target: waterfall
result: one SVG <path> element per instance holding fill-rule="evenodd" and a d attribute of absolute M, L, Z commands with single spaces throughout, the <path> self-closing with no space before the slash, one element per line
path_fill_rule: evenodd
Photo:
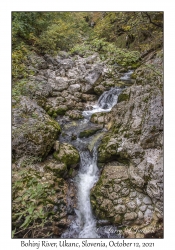
<path fill-rule="evenodd" d="M 82 229 L 79 235 L 79 238 L 98 238 L 98 236 L 96 232 L 95 221 L 94 217 L 93 216 L 90 201 L 90 191 L 91 189 L 98 180 L 98 169 L 96 164 L 97 160 L 97 150 L 95 147 L 93 151 L 93 156 L 91 157 L 88 151 L 82 152 L 80 152 L 81 161 L 80 168 L 78 176 L 79 181 L 78 182 L 78 203 L 80 220 L 82 223 Z"/>
<path fill-rule="evenodd" d="M 75 210 L 76 216 L 75 220 L 71 223 L 70 227 L 62 234 L 61 238 L 101 238 L 97 231 L 96 224 L 96 220 L 93 215 L 90 200 L 90 190 L 98 180 L 99 176 L 99 173 L 97 165 L 97 145 L 94 146 L 92 154 L 84 145 L 86 144 L 86 138 L 79 138 L 74 142 L 74 146 L 79 150 L 80 158 L 80 166 L 79 171 L 77 175 L 74 179 L 77 187 L 78 206 Z M 90 118 L 93 113 L 102 112 L 109 112 L 112 108 L 117 102 L 118 96 L 122 90 L 116 87 L 109 90 L 110 91 L 105 91 L 100 97 L 97 103 L 93 106 L 92 110 L 83 111 L 84 120 L 80 124 L 80 126 L 85 123 L 90 123 Z"/>
<path fill-rule="evenodd" d="M 116 104 L 118 99 L 118 95 L 120 94 L 122 90 L 120 88 L 116 87 L 113 88 L 112 87 L 109 91 L 105 91 L 100 97 L 97 103 L 97 104 L 94 105 L 92 110 L 84 111 L 83 112 L 83 116 L 86 118 L 90 118 L 92 114 L 100 112 L 107 112 L 111 111 L 112 107 Z"/>
<path fill-rule="evenodd" d="M 120 80 L 126 81 L 130 81 L 131 79 L 130 78 L 132 74 L 134 71 L 133 70 L 129 70 L 129 71 L 125 73 L 121 78 L 120 76 Z"/>

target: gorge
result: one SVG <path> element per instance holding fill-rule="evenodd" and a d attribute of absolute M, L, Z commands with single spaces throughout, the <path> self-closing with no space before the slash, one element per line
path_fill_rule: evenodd
<path fill-rule="evenodd" d="M 33 50 L 26 56 L 26 70 L 28 76 L 19 75 L 12 88 L 12 229 L 14 238 L 53 238 L 57 239 L 76 238 L 163 238 L 163 50 L 160 44 L 141 53 L 127 49 L 120 49 L 102 40 L 98 41 L 94 39 L 91 45 L 87 46 L 84 51 L 78 49 L 66 50 L 59 49 L 55 55 L 47 53 L 39 53 Z M 120 42 L 121 35 L 116 41 Z"/>
<path fill-rule="evenodd" d="M 18 204 L 21 195 L 23 204 L 14 206 L 15 211 L 37 211 L 35 203 L 31 206 L 25 207 L 25 200 L 35 195 L 29 192 L 31 183 L 38 188 L 38 205 L 44 203 L 45 213 L 40 216 L 50 216 L 53 222 L 46 222 L 46 228 L 50 233 L 64 238 L 133 237 L 144 237 L 150 234 L 160 234 L 162 225 L 162 192 L 163 184 L 162 128 L 163 116 L 161 86 L 154 82 L 148 83 L 151 70 L 139 68 L 130 74 L 132 79 L 128 79 L 128 71 L 124 74 L 119 65 L 112 75 L 108 73 L 109 67 L 100 61 L 97 53 L 87 58 L 75 57 L 76 59 L 70 57 L 65 59 L 66 52 L 55 59 L 48 56 L 44 58 L 34 57 L 35 60 L 42 60 L 42 65 L 48 64 L 49 69 L 39 69 L 38 74 L 32 77 L 26 85 L 28 96 L 22 97 L 20 102 L 14 101 L 13 106 L 14 110 L 13 115 L 14 122 L 13 143 L 14 155 L 16 159 L 13 165 L 15 182 L 22 177 L 24 185 L 29 188 L 28 193 L 16 186 L 14 204 Z M 16 216 L 16 226 L 25 222 L 22 217 Z M 155 57 L 151 62 L 161 64 L 161 57 Z M 20 169 L 23 165 L 29 174 L 24 171 L 21 176 Z M 122 230 L 122 236 L 115 233 L 119 230 L 118 225 Z M 44 158 L 41 163 L 37 162 L 39 156 Z M 136 80 L 132 78 L 132 74 L 137 74 Z M 41 87 L 35 89 L 39 81 Z M 36 234 L 42 235 L 40 228 L 40 233 L 36 229 Z M 45 157 L 48 151 L 53 152 Z M 128 234 L 128 227 L 132 229 Z M 81 70 L 81 75 L 77 74 Z"/>

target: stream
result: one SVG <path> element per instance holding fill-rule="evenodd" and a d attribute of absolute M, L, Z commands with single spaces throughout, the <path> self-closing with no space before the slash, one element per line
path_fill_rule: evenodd
<path fill-rule="evenodd" d="M 86 129 L 95 127 L 96 125 L 90 122 L 92 114 L 100 112 L 109 112 L 112 108 L 117 102 L 119 94 L 122 92 L 122 89 L 118 87 L 112 87 L 109 91 L 105 91 L 99 98 L 97 103 L 90 107 L 86 107 L 87 110 L 83 111 L 84 119 L 79 121 L 70 122 L 66 123 L 63 127 L 62 133 L 59 139 L 60 142 L 66 142 L 71 144 L 79 151 L 80 157 L 80 164 L 78 174 L 73 178 L 73 182 L 74 182 L 77 189 L 77 197 L 78 201 L 77 208 L 73 210 L 75 210 L 75 217 L 71 223 L 68 229 L 62 234 L 61 238 L 120 238 L 123 237 L 115 232 L 117 232 L 117 228 L 109 223 L 107 220 L 103 221 L 97 221 L 92 211 L 90 200 L 90 190 L 95 184 L 98 180 L 100 175 L 99 170 L 97 166 L 97 150 L 100 140 L 105 132 L 104 128 L 97 132 L 93 135 L 87 138 L 86 137 L 80 138 L 80 132 Z M 97 139 L 94 144 L 92 150 L 90 151 L 88 146 L 93 140 L 96 135 Z M 129 80 L 130 72 L 127 72 L 124 76 L 125 80 Z M 72 140 L 72 134 L 76 139 Z"/>

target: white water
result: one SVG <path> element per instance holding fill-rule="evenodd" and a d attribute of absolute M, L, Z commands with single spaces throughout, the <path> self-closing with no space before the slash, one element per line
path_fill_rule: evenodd
<path fill-rule="evenodd" d="M 120 79 L 125 81 L 130 80 L 130 78 L 132 74 L 134 71 L 133 70 L 129 70 L 128 72 L 124 74 L 125 75 L 120 78 Z"/>
<path fill-rule="evenodd" d="M 92 110 L 84 111 L 83 112 L 83 116 L 86 118 L 90 118 L 92 114 L 100 112 L 107 112 L 111 111 L 112 107 L 116 104 L 118 99 L 118 95 L 121 93 L 121 89 L 117 88 L 111 88 L 109 91 L 105 91 L 100 97 L 97 104 L 94 105 Z"/>
<path fill-rule="evenodd" d="M 69 228 L 62 236 L 62 238 L 100 238 L 97 232 L 96 225 L 96 221 L 93 215 L 90 200 L 90 190 L 98 180 L 99 177 L 97 163 L 97 150 L 96 145 L 93 150 L 93 154 L 92 156 L 88 150 L 79 150 L 81 160 L 79 172 L 75 179 L 77 185 L 78 193 L 77 192 L 78 200 L 78 209 L 75 210 L 76 214 L 76 219 L 72 223 Z M 92 114 L 99 112 L 109 112 L 112 108 L 117 102 L 118 96 L 121 92 L 121 89 L 117 88 L 113 88 L 108 91 L 104 92 L 99 99 L 97 104 L 93 106 L 93 109 L 89 111 L 84 111 L 83 114 L 85 118 L 84 120 L 89 121 Z M 77 138 L 77 142 L 79 145 L 85 143 L 82 139 Z"/>
<path fill-rule="evenodd" d="M 82 229 L 80 233 L 79 234 L 79 238 L 98 238 L 98 234 L 96 232 L 96 222 L 93 216 L 90 201 L 90 191 L 91 189 L 98 180 L 98 169 L 96 163 L 97 156 L 97 152 L 96 148 L 94 148 L 93 155 L 93 157 L 90 156 L 88 151 L 82 152 L 80 152 L 81 162 L 81 167 L 78 176 L 79 181 L 78 182 L 78 202 L 79 214 L 79 218 L 82 224 Z"/>

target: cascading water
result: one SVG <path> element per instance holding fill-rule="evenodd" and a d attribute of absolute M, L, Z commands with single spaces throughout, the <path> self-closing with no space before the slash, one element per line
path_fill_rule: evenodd
<path fill-rule="evenodd" d="M 120 76 L 120 80 L 126 81 L 130 81 L 132 79 L 130 78 L 134 71 L 133 70 L 129 70 L 129 71 L 125 73 L 121 78 Z"/>
<path fill-rule="evenodd" d="M 97 231 L 96 225 L 96 221 L 93 215 L 90 202 L 90 190 L 98 180 L 99 176 L 99 173 L 97 165 L 97 145 L 94 146 L 92 154 L 87 148 L 87 138 L 79 138 L 72 143 L 79 151 L 81 161 L 80 162 L 80 166 L 78 174 L 74 179 L 77 187 L 78 206 L 75 210 L 76 216 L 75 220 L 71 223 L 70 227 L 62 234 L 61 238 L 101 238 L 101 235 Z M 83 111 L 83 115 L 85 119 L 79 124 L 80 128 L 84 124 L 90 123 L 90 118 L 92 114 L 99 112 L 109 112 L 112 108 L 117 102 L 118 96 L 122 90 L 116 87 L 117 88 L 112 88 L 108 91 L 104 92 L 99 99 L 97 104 L 93 106 L 92 110 Z"/>
<path fill-rule="evenodd" d="M 122 90 L 120 88 L 116 87 L 115 88 L 111 88 L 109 91 L 105 91 L 100 97 L 97 104 L 93 106 L 93 108 L 92 110 L 84 111 L 83 112 L 84 117 L 87 118 L 91 117 L 92 114 L 99 112 L 109 112 L 112 108 L 117 102 L 118 98 L 118 96 L 121 92 Z"/>

